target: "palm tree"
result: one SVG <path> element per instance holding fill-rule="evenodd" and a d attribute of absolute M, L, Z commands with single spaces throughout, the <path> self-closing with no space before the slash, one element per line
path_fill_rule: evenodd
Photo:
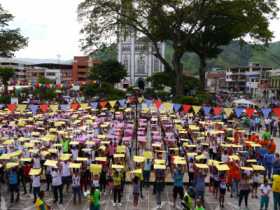
<path fill-rule="evenodd" d="M 8 94 L 8 84 L 9 80 L 13 77 L 15 73 L 15 69 L 8 67 L 0 67 L 0 77 L 2 81 L 2 83 L 4 86 L 4 93 L 3 95 L 7 96 Z"/>

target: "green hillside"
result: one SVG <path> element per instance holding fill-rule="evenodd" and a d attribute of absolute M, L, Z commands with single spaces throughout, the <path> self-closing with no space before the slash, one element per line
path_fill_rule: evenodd
<path fill-rule="evenodd" d="M 208 69 L 223 68 L 227 68 L 231 66 L 246 65 L 251 62 L 263 64 L 275 68 L 280 68 L 280 42 L 271 43 L 267 48 L 259 47 L 254 46 L 247 44 L 240 46 L 239 42 L 234 42 L 229 45 L 224 47 L 224 50 L 216 59 L 208 60 Z M 111 47 L 104 47 L 101 49 L 97 50 L 90 55 L 94 58 L 101 60 L 113 59 L 117 59 L 117 47 L 114 43 Z M 186 53 L 183 58 L 184 69 L 187 71 L 190 71 L 196 74 L 199 67 L 199 59 L 195 54 L 191 53 Z M 170 62 L 172 55 L 173 51 L 171 46 L 167 42 L 166 51 L 166 57 Z"/>

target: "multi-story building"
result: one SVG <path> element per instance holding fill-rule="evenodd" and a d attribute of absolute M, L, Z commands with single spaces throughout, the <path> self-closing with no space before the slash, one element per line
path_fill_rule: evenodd
<path fill-rule="evenodd" d="M 269 72 L 269 84 L 270 86 L 269 91 L 270 89 L 269 94 L 270 97 L 274 97 L 278 99 L 280 99 L 280 69 L 275 69 L 270 71 Z"/>
<path fill-rule="evenodd" d="M 34 64 L 35 66 L 40 67 L 45 69 L 45 72 L 44 77 L 45 77 L 53 81 L 57 84 L 61 84 L 68 85 L 70 82 L 71 84 L 72 76 L 72 66 L 71 62 L 66 62 L 62 63 L 61 62 L 57 63 L 46 63 Z"/>
<path fill-rule="evenodd" d="M 226 74 L 225 71 L 208 71 L 210 72 L 206 72 L 205 76 L 206 82 L 206 88 L 209 92 L 216 93 L 222 91 L 224 91 L 226 86 L 225 78 Z"/>
<path fill-rule="evenodd" d="M 267 95 L 267 89 L 269 88 L 268 83 L 269 70 L 272 70 L 272 68 L 260 64 L 256 64 L 250 63 L 249 66 L 245 66 L 233 67 L 229 68 L 226 72 L 226 76 L 225 80 L 227 84 L 226 86 L 229 91 L 232 92 L 236 92 L 248 94 L 253 97 L 262 97 Z"/>
<path fill-rule="evenodd" d="M 88 56 L 75 56 L 73 61 L 72 70 L 72 81 L 79 84 L 83 84 L 87 82 L 90 70 L 93 66 L 100 63 L 99 61 L 93 60 Z"/>
<path fill-rule="evenodd" d="M 69 85 L 72 81 L 72 61 L 68 62 L 45 62 L 37 60 L 33 60 L 32 62 L 33 63 L 14 58 L 0 58 L 0 66 L 10 67 L 15 69 L 15 74 L 12 82 L 10 83 L 17 84 L 35 84 L 38 80 L 39 77 L 45 77 L 53 81 L 57 84 L 61 83 L 65 85 Z"/>
<path fill-rule="evenodd" d="M 26 67 L 26 76 L 28 83 L 29 83 L 33 85 L 38 81 L 38 78 L 46 76 L 45 75 L 45 68 L 34 66 L 28 66 L 30 67 Z"/>
<path fill-rule="evenodd" d="M 25 84 L 27 80 L 26 75 L 26 68 L 28 64 L 28 63 L 23 62 L 19 60 L 11 58 L 0 58 L 0 66 L 5 67 L 7 67 L 15 69 L 15 74 L 13 80 L 15 81 L 12 83 Z"/>

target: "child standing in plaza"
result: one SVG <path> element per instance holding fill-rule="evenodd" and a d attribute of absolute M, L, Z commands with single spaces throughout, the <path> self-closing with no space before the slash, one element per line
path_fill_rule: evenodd
<path fill-rule="evenodd" d="M 224 199 L 227 187 L 226 184 L 226 180 L 224 175 L 222 175 L 220 176 L 219 187 L 219 193 L 220 191 L 219 199 L 220 207 L 222 207 L 223 209 L 224 205 Z"/>
<path fill-rule="evenodd" d="M 140 182 L 139 177 L 135 176 L 133 179 L 133 204 L 135 208 L 136 206 L 137 208 L 139 199 L 140 191 Z"/>
<path fill-rule="evenodd" d="M 36 201 L 38 196 L 39 196 L 41 183 L 40 182 L 40 175 L 41 174 L 32 176 L 32 184 L 34 199 L 33 203 L 37 202 Z"/>
<path fill-rule="evenodd" d="M 260 186 L 261 195 L 260 206 L 260 210 L 262 210 L 264 207 L 264 210 L 268 210 L 269 202 L 269 195 L 271 191 L 271 189 L 270 185 L 269 185 L 267 180 L 266 180 L 263 182 L 265 183 Z"/>

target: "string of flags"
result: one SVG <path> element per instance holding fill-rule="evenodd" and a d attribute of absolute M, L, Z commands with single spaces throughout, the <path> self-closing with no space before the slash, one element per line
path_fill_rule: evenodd
<path fill-rule="evenodd" d="M 239 118 L 245 114 L 248 118 L 252 118 L 256 114 L 265 118 L 267 118 L 272 114 L 280 118 L 280 107 L 272 108 L 259 108 L 261 109 L 249 108 L 237 107 L 233 108 L 216 106 L 216 107 L 208 106 L 210 105 L 201 106 L 186 104 L 182 104 L 167 102 L 163 102 L 159 99 L 155 100 L 151 100 L 142 98 L 139 98 L 138 101 L 142 108 L 146 110 L 155 110 L 167 112 L 179 112 L 188 113 L 192 112 L 197 115 L 200 112 L 206 116 L 220 116 L 222 113 L 229 117 L 233 114 Z M 98 102 L 84 103 L 59 104 L 50 104 L 44 103 L 39 105 L 31 104 L 7 104 L 9 105 L 0 104 L 0 109 L 7 108 L 11 112 L 22 112 L 29 111 L 35 114 L 40 111 L 44 113 L 48 112 L 67 111 L 71 110 L 75 111 L 81 109 L 86 109 L 90 108 L 94 109 L 115 108 L 126 108 L 130 102 L 126 99 L 120 99 L 122 100 L 99 101 Z"/>

